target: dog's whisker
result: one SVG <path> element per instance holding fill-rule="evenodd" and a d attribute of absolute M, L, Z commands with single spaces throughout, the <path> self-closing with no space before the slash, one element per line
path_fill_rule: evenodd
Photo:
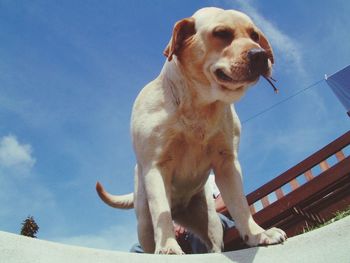
<path fill-rule="evenodd" d="M 275 82 L 277 82 L 277 80 L 272 77 L 269 77 L 269 79 Z"/>
<path fill-rule="evenodd" d="M 279 89 L 276 87 L 272 81 L 276 82 L 276 80 L 271 77 L 262 76 L 269 82 L 269 83 L 273 88 L 275 93 L 277 93 L 275 94 L 279 93 Z"/>

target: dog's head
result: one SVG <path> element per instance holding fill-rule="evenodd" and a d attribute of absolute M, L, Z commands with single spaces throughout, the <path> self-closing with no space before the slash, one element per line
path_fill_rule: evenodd
<path fill-rule="evenodd" d="M 207 100 L 218 100 L 230 103 L 240 98 L 248 87 L 256 83 L 261 75 L 268 77 L 271 73 L 272 64 L 274 63 L 274 59 L 272 49 L 268 41 L 262 32 L 254 24 L 248 16 L 240 12 L 232 10 L 225 10 L 217 8 L 204 8 L 197 11 L 192 17 L 181 20 L 175 24 L 172 37 L 163 54 L 171 61 L 175 55 L 181 66 L 186 77 L 199 84 L 197 86 L 202 97 Z"/>

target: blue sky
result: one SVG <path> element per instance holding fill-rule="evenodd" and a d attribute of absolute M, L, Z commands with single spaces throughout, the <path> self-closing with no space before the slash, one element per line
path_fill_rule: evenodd
<path fill-rule="evenodd" d="M 133 102 L 141 88 L 158 74 L 165 59 L 161 53 L 169 40 L 173 24 L 180 19 L 190 16 L 200 7 L 211 6 L 241 10 L 251 16 L 269 38 L 275 52 L 274 76 L 281 93 L 275 95 L 271 87 L 262 79 L 236 106 L 238 113 L 243 121 L 290 96 L 299 90 L 350 64 L 350 37 L 348 33 L 350 1 L 305 1 L 301 0 L 281 1 L 226 1 L 222 0 L 206 1 L 138 1 L 132 0 L 122 1 L 30 1 L 0 0 L 0 188 L 0 230 L 18 233 L 22 221 L 29 215 L 33 215 L 40 227 L 38 236 L 43 239 L 106 249 L 127 250 L 137 240 L 135 212 L 112 209 L 103 204 L 95 193 L 95 184 L 98 179 L 113 193 L 126 193 L 133 190 L 133 170 L 135 160 L 129 136 L 129 120 Z M 350 123 L 344 109 L 325 83 L 321 82 L 314 87 L 258 117 L 244 123 L 240 151 L 240 160 L 243 168 L 245 189 L 247 194 L 350 129 Z"/>

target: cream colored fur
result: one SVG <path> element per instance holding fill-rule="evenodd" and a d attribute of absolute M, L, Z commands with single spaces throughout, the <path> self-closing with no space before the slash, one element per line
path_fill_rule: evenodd
<path fill-rule="evenodd" d="M 174 221 L 196 233 L 207 245 L 211 252 L 221 252 L 223 245 L 223 230 L 215 208 L 210 190 L 206 184 L 210 171 L 214 170 L 216 183 L 221 192 L 224 201 L 243 239 L 251 246 L 283 242 L 287 237 L 282 230 L 276 228 L 265 230 L 256 223 L 251 215 L 242 187 L 242 173 L 238 158 L 238 149 L 241 127 L 239 119 L 232 104 L 242 97 L 248 87 L 257 82 L 259 76 L 252 75 L 248 67 L 247 52 L 253 48 L 264 48 L 269 56 L 267 76 L 269 75 L 273 61 L 272 49 L 262 33 L 247 16 L 237 11 L 214 8 L 199 9 L 192 17 L 180 21 L 175 25 L 172 38 L 164 53 L 168 58 L 159 76 L 143 88 L 134 104 L 131 122 L 131 129 L 137 164 L 135 170 L 135 194 L 115 196 L 108 194 L 98 182 L 97 190 L 101 198 L 110 206 L 122 208 L 135 208 L 138 222 L 139 241 L 147 253 L 170 253 L 179 254 L 183 253 L 175 238 L 173 226 Z M 218 69 L 230 78 L 228 82 L 217 74 Z M 232 39 L 227 40 L 227 30 L 232 31 Z M 253 36 L 255 31 L 260 37 Z M 220 32 L 214 35 L 215 30 Z"/>

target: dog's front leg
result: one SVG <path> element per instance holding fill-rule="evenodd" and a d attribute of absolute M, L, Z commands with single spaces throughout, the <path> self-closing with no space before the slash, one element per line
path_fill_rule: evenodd
<path fill-rule="evenodd" d="M 152 221 L 154 231 L 155 247 L 155 254 L 184 254 L 177 242 L 175 236 L 172 218 L 171 213 L 170 202 L 171 198 L 170 193 L 170 184 L 167 184 L 166 178 L 163 178 L 158 168 L 153 167 L 144 173 L 144 180 L 147 197 Z"/>
<path fill-rule="evenodd" d="M 216 166 L 215 171 L 216 184 L 221 192 L 224 201 L 230 213 L 241 236 L 248 245 L 252 246 L 274 244 L 280 243 L 286 240 L 286 235 L 283 230 L 276 228 L 272 228 L 268 230 L 265 230 L 256 223 L 251 214 L 249 208 L 246 198 L 243 192 L 242 178 L 240 165 L 237 159 L 232 156 L 224 156 L 220 163 L 220 166 Z"/>

